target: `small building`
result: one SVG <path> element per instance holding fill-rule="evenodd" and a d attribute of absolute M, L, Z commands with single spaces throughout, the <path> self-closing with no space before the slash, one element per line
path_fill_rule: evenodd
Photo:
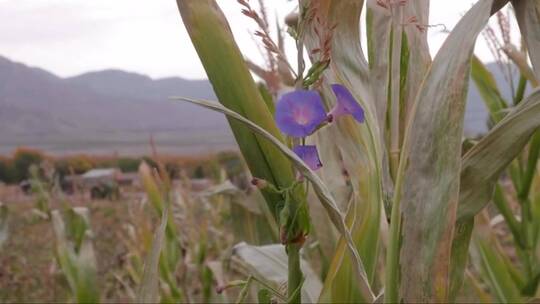
<path fill-rule="evenodd" d="M 113 168 L 105 168 L 101 169 L 93 169 L 88 171 L 79 177 L 84 188 L 90 189 L 90 194 L 92 198 L 118 198 L 119 194 L 119 182 L 122 177 L 122 173 L 119 169 Z"/>
<path fill-rule="evenodd" d="M 91 185 L 95 183 L 111 182 L 115 182 L 122 177 L 122 173 L 119 169 L 113 168 L 102 168 L 100 169 L 92 169 L 81 175 L 82 182 L 86 185 Z"/>

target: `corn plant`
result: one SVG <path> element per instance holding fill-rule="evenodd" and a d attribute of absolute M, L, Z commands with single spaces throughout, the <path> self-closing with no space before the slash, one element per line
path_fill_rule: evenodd
<path fill-rule="evenodd" d="M 462 17 L 432 60 L 429 52 L 427 39 L 429 0 L 416 1 L 362 0 L 300 0 L 298 14 L 287 18 L 289 32 L 297 47 L 297 68 L 293 70 L 280 46 L 269 35 L 264 19 L 258 16 L 247 0 L 238 1 L 245 15 L 257 22 L 262 29 L 257 33 L 276 62 L 282 62 L 294 80 L 287 93 L 274 95 L 275 110 L 260 93 L 236 44 L 223 14 L 214 0 L 176 0 L 181 16 L 221 104 L 200 100 L 182 99 L 226 114 L 241 151 L 279 226 L 281 238 L 288 255 L 288 302 L 300 302 L 302 279 L 299 252 L 316 223 L 310 223 L 307 194 L 311 189 L 316 195 L 341 238 L 336 244 L 319 298 L 320 302 L 445 302 L 454 300 L 460 291 L 464 277 L 475 218 L 491 200 L 499 177 L 522 151 L 540 124 L 540 91 L 536 90 L 512 107 L 483 138 L 463 153 L 463 123 L 469 75 L 475 42 L 491 16 L 511 1 L 497 0 L 480 0 Z M 513 0 L 513 5 L 532 66 L 531 76 L 537 79 L 540 73 L 540 3 L 536 0 Z M 367 34 L 367 59 L 360 43 L 360 26 L 365 26 Z M 337 193 L 343 184 L 349 184 L 353 195 L 344 196 Z M 363 8 L 367 9 L 365 22 L 359 19 Z M 312 68 L 306 69 L 308 59 Z M 303 59 L 306 50 L 310 57 Z"/>
<path fill-rule="evenodd" d="M 8 224 L 9 216 L 9 211 L 8 207 L 1 202 L 0 203 L 0 249 L 1 251 L 4 244 L 7 240 L 9 236 L 9 228 Z"/>
<path fill-rule="evenodd" d="M 58 209 L 51 212 L 52 218 L 52 222 L 56 238 L 56 259 L 69 286 L 74 300 L 78 303 L 99 303 L 100 297 L 97 281 L 97 268 L 95 255 L 92 243 L 92 232 L 90 226 L 88 209 L 83 207 L 67 208 L 63 214 Z"/>
<path fill-rule="evenodd" d="M 140 288 L 137 297 L 137 301 L 142 302 L 156 302 L 159 298 L 159 281 L 161 280 L 164 285 L 168 287 L 166 292 L 161 293 L 165 302 L 178 302 L 183 300 L 183 293 L 181 288 L 178 284 L 175 274 L 176 269 L 181 257 L 181 246 L 180 241 L 177 235 L 177 230 L 170 211 L 171 199 L 170 182 L 166 174 L 162 165 L 160 165 L 159 174 L 153 174 L 151 169 L 147 164 L 143 163 L 140 167 L 139 171 L 143 186 L 151 203 L 161 217 L 160 225 L 156 231 L 150 251 L 147 256 L 144 266 L 144 271 L 142 276 Z"/>
<path fill-rule="evenodd" d="M 238 188 L 231 181 L 227 180 L 219 184 L 206 190 L 199 195 L 199 198 L 208 205 L 214 205 L 228 204 L 228 213 L 229 221 L 233 231 L 232 233 L 236 242 L 245 241 L 251 244 L 259 245 L 273 243 L 278 241 L 277 229 L 277 225 L 272 216 L 259 192 L 253 191 L 247 193 Z M 219 210 L 217 207 L 213 209 Z"/>
<path fill-rule="evenodd" d="M 50 219 L 50 209 L 51 193 L 50 188 L 52 188 L 51 181 L 44 180 L 40 175 L 40 169 L 37 165 L 32 165 L 29 169 L 29 173 L 31 177 L 30 183 L 32 192 L 36 195 L 35 207 L 33 211 L 36 215 L 42 218 L 46 219 Z"/>
<path fill-rule="evenodd" d="M 215 276 L 210 266 L 214 261 L 210 261 L 214 243 L 208 241 L 207 232 L 210 228 L 207 219 L 202 218 L 198 214 L 202 208 L 209 209 L 204 200 L 199 200 L 187 190 L 173 187 L 170 180 L 161 163 L 157 161 L 158 169 L 154 170 L 144 163 L 140 167 L 139 172 L 146 195 L 152 207 L 161 217 L 160 224 L 156 231 L 145 259 L 141 276 L 135 273 L 135 277 L 139 277 L 138 290 L 135 300 L 139 302 L 188 302 L 196 301 L 201 302 L 210 302 L 214 295 L 212 287 Z M 225 226 L 219 222 L 218 217 L 207 214 L 208 218 L 217 220 L 211 224 L 221 228 Z M 140 253 L 133 262 L 134 269 L 140 264 Z M 197 295 L 193 288 L 200 288 L 202 292 Z M 219 248 L 223 245 L 217 240 L 213 240 Z M 184 236 L 180 239 L 180 232 Z M 187 289 L 188 285 L 193 289 Z"/>
<path fill-rule="evenodd" d="M 59 190 L 54 170 L 44 163 L 39 166 L 34 165 L 29 168 L 31 179 L 31 185 L 32 191 L 35 195 L 35 207 L 31 212 L 40 218 L 51 222 L 55 237 L 55 247 L 54 254 L 58 265 L 71 293 L 72 301 L 79 303 L 100 303 L 100 293 L 97 278 L 97 263 L 93 245 L 93 234 L 90 223 L 90 213 L 87 207 L 72 207 Z M 55 201 L 61 205 L 61 209 L 53 209 L 52 205 Z"/>
<path fill-rule="evenodd" d="M 523 296 L 536 297 L 540 278 L 540 267 L 537 253 L 539 244 L 538 233 L 540 215 L 538 211 L 538 180 L 537 161 L 539 156 L 540 140 L 539 132 L 535 132 L 527 147 L 513 160 L 505 171 L 506 178 L 501 178 L 495 186 L 493 202 L 499 214 L 508 228 L 512 237 L 517 260 L 510 257 L 508 252 L 502 251 L 501 238 L 495 234 L 496 228 L 489 214 L 484 213 L 479 221 L 478 227 L 473 239 L 472 263 L 481 275 L 479 279 L 485 281 L 489 287 L 493 298 L 500 302 L 523 301 Z M 511 93 L 509 97 L 504 97 L 493 75 L 478 58 L 473 58 L 472 69 L 472 77 L 482 96 L 486 106 L 489 110 L 489 125 L 495 125 L 507 116 L 508 110 L 519 105 L 523 100 L 528 85 L 534 89 L 538 87 L 538 80 L 526 59 L 525 48 L 515 46 L 512 41 L 508 18 L 500 11 L 497 15 L 501 39 L 497 39 L 493 27 L 486 28 L 486 36 L 489 43 L 494 46 L 493 51 L 499 67 L 503 72 L 507 69 L 505 79 Z M 518 72 L 517 88 L 514 83 L 515 75 L 512 71 L 512 67 Z"/>

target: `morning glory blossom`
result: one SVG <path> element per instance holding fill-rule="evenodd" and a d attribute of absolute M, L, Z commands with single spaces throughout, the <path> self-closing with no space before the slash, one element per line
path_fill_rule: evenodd
<path fill-rule="evenodd" d="M 322 165 L 321 161 L 320 161 L 317 149 L 315 145 L 300 145 L 302 146 L 297 146 L 293 148 L 293 151 L 314 171 L 319 169 L 323 166 Z"/>
<path fill-rule="evenodd" d="M 316 91 L 304 90 L 297 90 L 285 94 L 280 98 L 276 106 L 275 117 L 278 128 L 284 133 L 293 137 L 305 137 L 312 134 L 327 118 L 327 116 L 320 96 Z"/>
<path fill-rule="evenodd" d="M 333 84 L 331 87 L 337 99 L 337 103 L 330 113 L 332 119 L 336 119 L 337 117 L 349 114 L 353 116 L 360 123 L 364 122 L 364 112 L 362 108 L 355 99 L 350 92 L 345 86 L 338 84 Z"/>

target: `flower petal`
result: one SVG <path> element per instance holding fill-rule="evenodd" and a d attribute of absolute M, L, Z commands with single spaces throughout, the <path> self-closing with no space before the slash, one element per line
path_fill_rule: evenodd
<path fill-rule="evenodd" d="M 357 101 L 346 87 L 340 84 L 333 84 L 331 87 L 337 99 L 337 103 L 330 113 L 333 118 L 348 114 L 352 115 L 359 123 L 364 122 L 364 111 Z"/>
<path fill-rule="evenodd" d="M 326 120 L 326 115 L 324 107 L 322 103 L 322 99 L 316 91 L 301 90 L 297 90 L 283 95 L 279 100 L 276 106 L 275 118 L 277 125 L 282 132 L 290 136 L 297 137 L 305 137 L 313 133 L 322 122 Z"/>
<path fill-rule="evenodd" d="M 304 145 L 300 146 L 294 146 L 293 151 L 314 171 L 319 169 L 323 166 L 322 165 L 321 161 L 320 161 L 317 149 L 315 145 Z"/>

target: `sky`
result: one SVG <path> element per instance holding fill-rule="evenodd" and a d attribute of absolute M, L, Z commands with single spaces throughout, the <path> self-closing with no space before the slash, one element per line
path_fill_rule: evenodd
<path fill-rule="evenodd" d="M 86 72 L 113 68 L 146 74 L 154 78 L 177 76 L 190 79 L 198 79 L 205 78 L 205 73 L 180 18 L 175 0 L 0 0 L 0 19 L 2 23 L 0 30 L 0 54 L 14 60 L 45 69 L 63 77 L 73 76 Z M 251 34 L 256 28 L 253 22 L 240 13 L 240 5 L 234 0 L 217 0 L 229 20 L 232 29 L 238 44 L 246 56 L 257 62 L 261 62 L 260 52 Z M 451 30 L 462 15 L 474 4 L 475 0 L 431 0 L 430 24 L 443 24 Z M 278 15 L 281 19 L 294 9 L 294 1 L 280 0 L 267 0 L 266 5 L 273 21 Z M 436 52 L 447 36 L 436 27 L 429 30 L 428 37 L 432 54 Z M 491 61 L 493 57 L 482 38 L 480 38 L 475 51 L 484 61 Z M 517 32 L 517 26 L 513 24 L 513 32 Z M 288 49 L 292 54 L 293 48 L 290 44 Z"/>

